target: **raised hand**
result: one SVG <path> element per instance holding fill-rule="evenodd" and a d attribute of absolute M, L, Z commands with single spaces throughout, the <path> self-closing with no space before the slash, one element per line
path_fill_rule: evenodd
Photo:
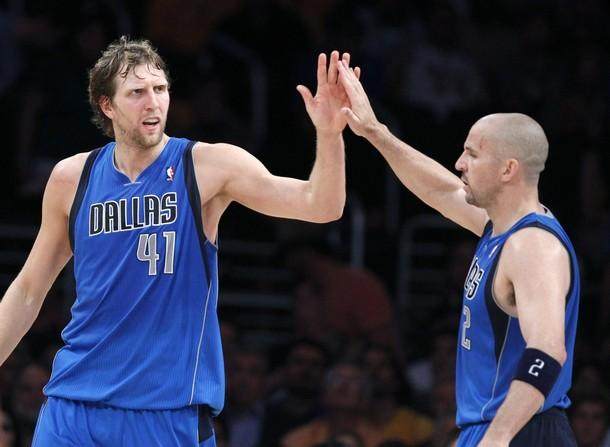
<path fill-rule="evenodd" d="M 349 53 L 343 53 L 341 60 L 339 60 L 339 51 L 333 51 L 330 56 L 330 61 L 327 68 L 327 59 L 326 54 L 322 53 L 318 56 L 317 77 L 317 90 L 314 97 L 309 89 L 302 85 L 298 85 L 297 89 L 303 98 L 307 112 L 318 132 L 334 133 L 343 131 L 347 123 L 347 118 L 342 109 L 350 105 L 348 97 L 342 84 L 338 82 L 339 74 L 339 67 L 342 63 L 349 67 L 350 56 Z M 353 73 L 357 80 L 359 76 L 360 69 L 356 68 Z"/>
<path fill-rule="evenodd" d="M 343 106 L 342 111 L 351 129 L 357 135 L 366 137 L 370 133 L 375 130 L 379 123 L 374 113 L 367 95 L 359 79 L 360 75 L 360 71 L 353 70 L 346 64 L 339 62 L 338 66 L 339 80 L 347 95 L 350 106 Z"/>

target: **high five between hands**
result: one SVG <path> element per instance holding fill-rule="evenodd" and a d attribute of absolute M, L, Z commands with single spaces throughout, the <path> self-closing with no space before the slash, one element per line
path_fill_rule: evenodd
<path fill-rule="evenodd" d="M 329 133 L 342 132 L 347 123 L 356 132 L 351 122 L 353 118 L 347 112 L 353 110 L 352 96 L 346 86 L 346 75 L 341 72 L 347 72 L 359 87 L 368 105 L 368 100 L 359 82 L 360 72 L 360 67 L 350 68 L 350 53 L 344 53 L 340 56 L 339 51 L 333 51 L 330 56 L 330 60 L 327 67 L 327 59 L 326 54 L 322 53 L 318 56 L 317 75 L 317 89 L 314 97 L 308 88 L 298 84 L 297 89 L 303 99 L 307 112 L 318 132 Z"/>
<path fill-rule="evenodd" d="M 357 66 L 355 70 L 349 67 L 349 64 L 341 63 L 338 68 L 340 82 L 344 89 L 351 107 L 346 106 L 341 109 L 351 130 L 357 135 L 366 137 L 376 130 L 379 124 L 374 113 L 367 95 L 360 81 L 360 70 Z"/>

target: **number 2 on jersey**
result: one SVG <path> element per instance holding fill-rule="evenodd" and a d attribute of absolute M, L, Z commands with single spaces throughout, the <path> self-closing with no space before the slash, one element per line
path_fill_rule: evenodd
<path fill-rule="evenodd" d="M 140 234 L 139 239 L 137 253 L 137 259 L 141 261 L 149 263 L 148 275 L 151 276 L 157 275 L 157 262 L 160 257 L 157 251 L 157 236 L 156 232 L 151 234 Z M 174 269 L 175 231 L 170 231 L 168 232 L 163 232 L 163 236 L 165 239 L 165 253 L 163 274 L 174 274 Z"/>
<path fill-rule="evenodd" d="M 466 349 L 470 350 L 471 346 L 471 340 L 466 336 L 466 332 L 471 326 L 471 315 L 470 308 L 466 305 L 464 305 L 463 310 L 463 314 L 465 317 L 464 322 L 462 328 L 461 341 L 461 345 Z"/>

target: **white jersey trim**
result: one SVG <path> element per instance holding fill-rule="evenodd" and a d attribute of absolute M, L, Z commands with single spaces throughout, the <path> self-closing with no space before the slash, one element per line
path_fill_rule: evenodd
<path fill-rule="evenodd" d="M 506 343 L 508 339 L 508 335 L 512 318 L 513 317 L 509 316 L 506 329 L 505 336 L 502 347 L 500 353 L 496 370 L 496 373 L 492 389 L 492 393 L 490 398 L 487 403 L 483 406 L 480 414 L 481 416 L 481 420 L 483 421 L 485 420 L 484 416 L 484 412 L 487 407 L 493 400 L 495 396 L 495 392 L 499 375 L 500 367 L 503 354 Z"/>
<path fill-rule="evenodd" d="M 198 344 L 195 366 L 193 376 L 192 386 L 190 399 L 189 401 L 189 405 L 192 405 L 195 390 L 196 378 L 197 373 L 200 354 L 201 346 L 203 338 L 204 331 L 206 323 L 208 306 L 210 294 L 214 283 L 210 283 L 208 288 L 208 292 L 206 297 L 204 310 L 203 317 L 202 327 Z"/>

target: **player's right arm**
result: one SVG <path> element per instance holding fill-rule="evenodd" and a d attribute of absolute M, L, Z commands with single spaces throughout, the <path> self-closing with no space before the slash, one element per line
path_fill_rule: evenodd
<path fill-rule="evenodd" d="M 377 120 L 363 86 L 353 72 L 341 63 L 338 63 L 339 78 L 349 98 L 351 107 L 343 109 L 350 127 L 354 133 L 367 139 L 383 156 L 402 183 L 420 199 L 449 219 L 478 235 L 482 235 L 488 216 L 484 210 L 467 203 L 465 199 L 464 183 L 455 175 L 439 163 L 410 146 L 393 135 L 388 128 Z"/>
<path fill-rule="evenodd" d="M 56 165 L 48 181 L 43 198 L 41 225 L 32 249 L 21 271 L 5 293 L 0 304 L 0 365 L 5 361 L 35 321 L 45 297 L 58 275 L 72 255 L 68 232 L 68 220 L 69 212 L 87 154 L 80 154 L 62 161 Z"/>

